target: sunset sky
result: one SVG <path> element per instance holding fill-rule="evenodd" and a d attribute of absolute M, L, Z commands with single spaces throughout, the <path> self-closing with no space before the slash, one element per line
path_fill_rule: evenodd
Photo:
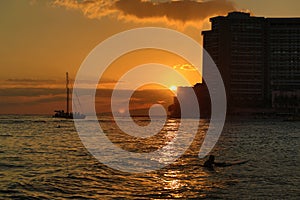
<path fill-rule="evenodd" d="M 82 62 L 92 49 L 102 41 L 117 33 L 134 28 L 150 26 L 170 28 L 184 33 L 202 43 L 200 31 L 210 29 L 209 18 L 218 15 L 226 15 L 231 11 L 247 11 L 256 16 L 273 17 L 299 17 L 300 0 L 294 0 L 277 1 L 271 0 L 203 0 L 195 1 L 185 0 L 181 1 L 163 0 L 1 0 L 0 5 L 0 100 L 0 114 L 50 114 L 56 109 L 64 109 L 65 89 L 65 71 L 69 72 L 71 79 L 75 77 Z M 113 85 L 124 72 L 135 65 L 151 62 L 157 62 L 165 64 L 177 69 L 190 79 L 191 84 L 198 82 L 199 76 L 183 59 L 169 53 L 149 50 L 142 52 L 133 52 L 117 60 L 112 64 L 104 77 L 102 77 L 103 83 L 100 88 L 102 92 L 99 98 L 99 111 L 105 112 L 106 103 Z M 147 100 L 138 97 L 140 108 L 149 103 L 148 101 L 161 101 L 157 97 L 152 99 L 151 94 Z M 163 94 L 161 102 L 166 104 L 170 103 L 171 98 L 167 101 Z M 170 82 L 170 86 L 178 83 Z M 165 92 L 165 96 L 171 95 Z"/>

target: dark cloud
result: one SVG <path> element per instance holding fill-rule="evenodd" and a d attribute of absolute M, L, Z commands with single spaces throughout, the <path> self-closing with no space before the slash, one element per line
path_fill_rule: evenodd
<path fill-rule="evenodd" d="M 61 96 L 49 96 L 45 97 L 28 97 L 20 99 L 21 98 L 10 98 L 12 97 L 2 98 L 0 101 L 0 106 L 1 110 L 6 109 L 7 109 L 8 105 L 10 107 L 20 107 L 25 108 L 29 106 L 44 106 L 45 104 L 50 105 L 53 103 L 59 102 L 63 102 L 65 101 L 65 97 Z M 54 106 L 53 108 L 49 110 L 53 111 L 51 110 L 56 108 L 55 107 Z M 63 103 L 62 105 L 64 105 Z"/>
<path fill-rule="evenodd" d="M 58 95 L 65 94 L 65 89 L 59 88 L 3 88 L 1 89 L 0 90 L 0 97 L 36 97 L 48 95 Z"/>
<path fill-rule="evenodd" d="M 23 83 L 28 84 L 26 83 L 30 84 L 35 83 L 35 84 L 39 83 L 43 83 L 43 84 L 47 83 L 48 84 L 53 83 L 57 83 L 57 81 L 55 80 L 49 80 L 51 79 L 47 80 L 49 79 L 45 80 L 31 79 L 7 79 L 6 82 L 13 83 L 20 83 L 25 84 Z"/>
<path fill-rule="evenodd" d="M 65 105 L 65 88 L 5 88 L 0 90 L 0 113 L 7 113 L 11 112 L 18 113 L 24 113 L 25 111 L 29 113 L 40 113 L 42 112 L 47 113 L 51 113 L 53 110 L 58 108 L 59 106 L 63 109 Z M 165 90 L 140 90 L 135 91 L 130 101 L 131 109 L 136 110 L 145 109 L 145 111 L 152 105 L 158 103 L 162 104 L 166 107 L 172 103 L 172 96 Z M 98 89 L 96 95 L 96 106 L 98 112 L 108 112 L 110 109 L 111 96 L 113 89 Z M 122 90 L 116 100 L 127 101 L 126 96 L 130 91 L 126 90 Z M 89 89 L 80 89 L 80 95 L 90 95 L 92 91 Z M 79 102 L 83 105 L 84 105 L 84 102 Z M 37 108 L 41 108 L 41 110 L 36 110 Z"/>
<path fill-rule="evenodd" d="M 139 23 L 157 21 L 169 23 L 189 24 L 197 27 L 201 26 L 203 20 L 216 15 L 224 15 L 231 11 L 236 10 L 233 2 L 229 0 L 207 0 L 203 1 L 195 0 L 145 0 L 54 0 L 52 5 L 65 7 L 69 9 L 73 9 L 80 10 L 86 16 L 90 18 L 101 18 L 107 16 L 117 17 L 118 19 L 122 19 Z"/>
<path fill-rule="evenodd" d="M 196 1 L 189 0 L 177 1 L 169 1 L 161 3 L 155 3 L 150 1 L 136 0 L 120 0 L 115 3 L 115 6 L 126 16 L 133 16 L 138 19 L 159 18 L 165 18 L 171 21 L 178 21 L 184 23 L 188 22 L 201 21 L 213 15 L 218 14 L 224 14 L 230 11 L 234 10 L 234 6 L 232 2 L 227 0 Z"/>

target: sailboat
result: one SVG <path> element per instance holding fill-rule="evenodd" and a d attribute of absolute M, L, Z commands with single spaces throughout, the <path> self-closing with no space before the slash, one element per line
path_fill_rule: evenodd
<path fill-rule="evenodd" d="M 69 80 L 69 76 L 67 71 L 66 73 L 66 112 L 63 110 L 57 110 L 53 111 L 56 113 L 52 116 L 55 118 L 59 118 L 72 119 L 84 119 L 86 116 L 83 114 L 82 114 L 75 112 L 76 113 L 69 112 L 69 105 L 70 97 Z"/>

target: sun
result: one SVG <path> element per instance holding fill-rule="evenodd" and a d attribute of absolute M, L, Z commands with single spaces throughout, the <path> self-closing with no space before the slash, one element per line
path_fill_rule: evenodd
<path fill-rule="evenodd" d="M 173 85 L 169 87 L 170 90 L 176 92 L 177 90 L 177 86 Z"/>

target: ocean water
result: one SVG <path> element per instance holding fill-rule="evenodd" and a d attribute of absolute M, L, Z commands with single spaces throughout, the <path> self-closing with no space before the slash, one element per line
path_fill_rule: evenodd
<path fill-rule="evenodd" d="M 213 172 L 200 166 L 204 161 L 197 158 L 198 151 L 208 126 L 209 121 L 201 120 L 198 132 L 191 146 L 176 162 L 157 171 L 137 174 L 127 173 L 115 170 L 101 163 L 86 150 L 77 133 L 72 120 L 62 120 L 54 119 L 48 116 L 31 116 L 1 115 L 0 120 L 0 199 L 203 199 L 300 199 L 300 169 L 299 164 L 300 122 L 285 122 L 280 119 L 243 119 L 228 120 L 221 136 L 212 152 L 216 157 L 216 161 L 231 161 L 249 159 L 246 164 L 220 168 L 216 168 Z M 114 124 L 112 119 L 106 117 L 99 120 L 108 137 L 115 143 L 126 150 L 134 152 L 149 152 L 161 147 L 173 139 L 180 124 L 180 120 L 168 119 L 162 131 L 151 140 L 141 140 L 124 135 Z M 145 125 L 149 122 L 147 118 L 136 118 L 136 124 Z"/>

